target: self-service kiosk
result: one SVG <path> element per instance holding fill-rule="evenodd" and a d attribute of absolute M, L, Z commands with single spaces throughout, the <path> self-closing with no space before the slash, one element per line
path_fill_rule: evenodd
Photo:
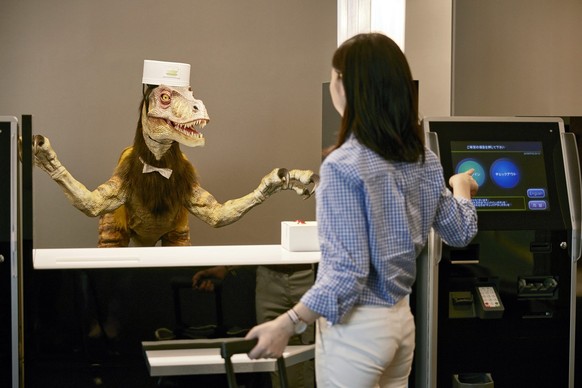
<path fill-rule="evenodd" d="M 454 173 L 474 169 L 473 176 L 479 185 L 479 191 L 473 200 L 478 212 L 479 232 L 468 246 L 460 249 L 447 246 L 436 234 L 431 234 L 425 253 L 419 258 L 416 288 L 415 313 L 417 325 L 417 346 L 415 358 L 415 386 L 420 387 L 574 387 L 574 351 L 576 262 L 580 256 L 581 208 L 580 168 L 574 135 L 564 131 L 563 120 L 556 118 L 504 118 L 448 117 L 426 119 L 424 123 L 429 147 L 440 156 L 446 179 Z"/>

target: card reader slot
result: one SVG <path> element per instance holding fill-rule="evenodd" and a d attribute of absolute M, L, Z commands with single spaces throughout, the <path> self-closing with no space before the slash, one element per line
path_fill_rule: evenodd
<path fill-rule="evenodd" d="M 530 251 L 533 253 L 551 253 L 552 251 L 552 246 L 551 242 L 531 242 L 530 245 Z"/>
<path fill-rule="evenodd" d="M 451 247 L 449 251 L 450 256 L 449 257 L 451 264 L 479 264 L 479 244 L 469 244 L 468 246 L 461 248 L 455 248 Z"/>
<path fill-rule="evenodd" d="M 535 312 L 527 313 L 522 316 L 523 319 L 549 319 L 553 318 L 553 313 L 549 311 L 544 311 L 542 312 Z"/>

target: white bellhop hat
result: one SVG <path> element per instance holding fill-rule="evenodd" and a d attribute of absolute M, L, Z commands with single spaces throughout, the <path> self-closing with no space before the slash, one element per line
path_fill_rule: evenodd
<path fill-rule="evenodd" d="M 144 60 L 142 83 L 152 85 L 162 85 L 181 87 L 185 87 L 190 86 L 190 64 L 172 62 L 168 62 L 149 60 Z"/>

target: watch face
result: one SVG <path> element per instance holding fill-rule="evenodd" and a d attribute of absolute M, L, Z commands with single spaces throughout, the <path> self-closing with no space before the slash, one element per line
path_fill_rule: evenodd
<path fill-rule="evenodd" d="M 300 320 L 296 323 L 294 328 L 296 334 L 302 334 L 307 329 L 307 325 L 306 322 Z"/>

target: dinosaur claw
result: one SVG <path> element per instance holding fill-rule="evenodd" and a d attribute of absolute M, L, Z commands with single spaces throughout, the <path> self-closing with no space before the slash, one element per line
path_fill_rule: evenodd
<path fill-rule="evenodd" d="M 277 176 L 281 179 L 289 179 L 289 171 L 285 168 L 279 168 L 277 172 Z"/>
<path fill-rule="evenodd" d="M 291 179 L 289 170 L 285 168 L 280 168 L 277 173 L 278 177 L 284 182 L 283 188 L 286 189 L 289 187 L 290 181 Z"/>
<path fill-rule="evenodd" d="M 33 146 L 35 149 L 44 145 L 45 141 L 45 140 L 44 136 L 40 135 L 35 135 L 33 138 Z"/>
<path fill-rule="evenodd" d="M 315 191 L 319 183 L 319 176 L 311 171 L 309 170 L 289 170 L 285 168 L 275 168 L 270 174 L 264 177 L 258 189 L 260 193 L 262 201 L 274 193 L 280 190 L 293 190 L 304 199 L 310 198 Z M 308 187 L 313 183 L 313 188 Z"/>

